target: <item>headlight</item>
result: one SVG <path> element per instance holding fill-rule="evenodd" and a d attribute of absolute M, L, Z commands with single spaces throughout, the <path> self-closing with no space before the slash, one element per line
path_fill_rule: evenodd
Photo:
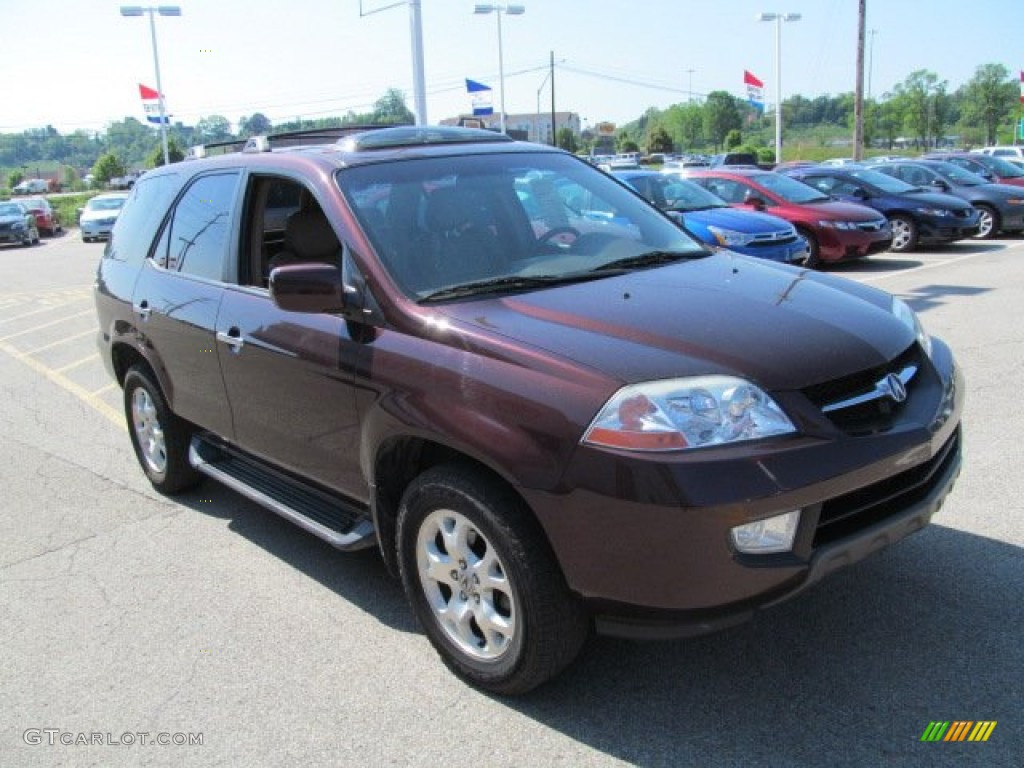
<path fill-rule="evenodd" d="M 674 451 L 734 443 L 796 432 L 795 427 L 774 401 L 758 387 L 742 379 L 728 376 L 702 376 L 630 385 L 619 390 L 600 411 L 585 433 L 582 442 L 593 446 L 634 451 Z"/>
<path fill-rule="evenodd" d="M 851 222 L 834 220 L 822 220 L 818 222 L 821 227 L 830 228 L 841 230 L 854 230 L 858 228 L 858 226 L 855 222 Z"/>
<path fill-rule="evenodd" d="M 893 296 L 891 311 L 900 321 L 914 332 L 918 342 L 930 359 L 932 350 L 932 343 L 929 335 L 924 328 L 915 312 L 902 300 Z"/>
<path fill-rule="evenodd" d="M 750 235 L 732 230 L 725 229 L 718 227 L 709 225 L 708 228 L 720 246 L 744 246 L 750 243 L 752 238 Z"/>
<path fill-rule="evenodd" d="M 921 208 L 916 208 L 915 212 L 922 215 L 937 217 L 943 217 L 952 216 L 953 212 L 947 209 L 940 209 L 923 207 Z"/>
<path fill-rule="evenodd" d="M 17 221 L 12 224 L 12 229 L 15 231 L 21 231 L 27 229 L 27 223 L 23 221 Z"/>
<path fill-rule="evenodd" d="M 1008 198 L 1006 201 L 1007 204 L 1012 205 L 1024 205 L 1024 198 Z"/>

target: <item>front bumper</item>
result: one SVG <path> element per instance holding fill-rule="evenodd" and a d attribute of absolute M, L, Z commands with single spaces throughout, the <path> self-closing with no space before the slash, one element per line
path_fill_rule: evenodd
<path fill-rule="evenodd" d="M 524 492 L 549 536 L 570 587 L 587 603 L 602 633 L 639 637 L 674 637 L 701 634 L 746 621 L 758 610 L 794 596 L 838 568 L 857 561 L 927 525 L 953 486 L 961 467 L 960 417 L 964 387 L 947 348 L 937 341 L 939 363 L 934 374 L 946 393 L 941 401 L 907 402 L 915 417 L 883 433 L 850 437 L 837 432 L 833 439 L 813 434 L 728 448 L 707 449 L 651 461 L 581 447 L 565 479 L 571 490 L 562 495 Z M 736 551 L 728 536 L 732 527 L 798 509 L 802 514 L 791 552 L 753 556 Z M 932 414 L 913 423 L 924 409 Z"/>
<path fill-rule="evenodd" d="M 856 230 L 839 230 L 821 227 L 818 231 L 820 259 L 827 262 L 836 262 L 861 258 L 887 250 L 892 242 L 892 234 L 889 228 L 872 232 L 867 232 Z"/>

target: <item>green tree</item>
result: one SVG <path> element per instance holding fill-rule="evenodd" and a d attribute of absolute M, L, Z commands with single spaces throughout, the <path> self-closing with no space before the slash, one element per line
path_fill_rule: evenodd
<path fill-rule="evenodd" d="M 962 90 L 963 120 L 969 126 L 977 127 L 983 130 L 985 144 L 996 144 L 998 127 L 1012 115 L 1016 100 L 1016 83 L 1009 78 L 1009 72 L 1003 64 L 992 63 L 979 66 L 974 75 Z"/>
<path fill-rule="evenodd" d="M 727 133 L 724 142 L 725 150 L 732 150 L 739 147 L 742 143 L 743 140 L 741 131 L 737 129 L 733 129 Z"/>
<path fill-rule="evenodd" d="M 735 97 L 724 91 L 714 91 L 707 95 L 704 106 L 704 123 L 705 133 L 712 141 L 716 150 L 721 147 L 729 131 L 741 129 L 741 120 Z"/>
<path fill-rule="evenodd" d="M 111 179 L 125 174 L 125 166 L 115 153 L 111 152 L 107 152 L 98 159 L 93 167 L 92 171 L 95 181 L 100 185 L 106 185 Z"/>
<path fill-rule="evenodd" d="M 938 75 L 928 70 L 915 70 L 904 81 L 896 86 L 894 98 L 902 115 L 904 127 L 915 139 L 919 146 L 926 147 L 932 143 L 933 137 L 939 135 L 934 129 L 941 128 L 944 121 L 942 111 L 947 82 L 939 80 Z"/>
<path fill-rule="evenodd" d="M 199 144 L 206 144 L 223 141 L 230 140 L 232 136 L 230 128 L 230 122 L 224 117 L 220 115 L 211 115 L 200 118 L 195 127 L 195 142 Z"/>
<path fill-rule="evenodd" d="M 184 153 L 173 138 L 168 138 L 168 156 L 171 163 L 175 163 L 184 160 Z M 147 166 L 151 168 L 162 166 L 164 162 L 162 143 L 154 149 L 147 159 Z"/>
<path fill-rule="evenodd" d="M 415 117 L 405 104 L 405 95 L 401 90 L 394 88 L 389 88 L 382 97 L 375 102 L 372 118 L 372 122 L 383 124 L 415 124 Z"/>
<path fill-rule="evenodd" d="M 674 147 L 674 143 L 672 138 L 664 126 L 659 124 L 650 126 L 647 136 L 647 150 L 648 154 L 659 153 L 671 153 Z"/>
<path fill-rule="evenodd" d="M 20 170 L 15 170 L 10 173 L 7 178 L 7 185 L 8 189 L 12 189 L 24 180 L 24 175 Z"/>
<path fill-rule="evenodd" d="M 266 116 L 258 112 L 249 117 L 242 116 L 238 123 L 238 136 L 241 138 L 247 138 L 251 136 L 255 136 L 266 135 L 272 132 L 272 123 Z"/>
<path fill-rule="evenodd" d="M 575 134 L 570 127 L 563 127 L 558 129 L 556 136 L 556 143 L 559 148 L 569 152 L 576 153 L 579 149 L 579 145 Z"/>

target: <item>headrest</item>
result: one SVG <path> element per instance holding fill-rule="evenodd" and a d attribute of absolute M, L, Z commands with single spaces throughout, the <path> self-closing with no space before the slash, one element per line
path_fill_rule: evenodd
<path fill-rule="evenodd" d="M 472 199 L 462 190 L 456 187 L 443 187 L 432 192 L 426 203 L 425 220 L 428 229 L 437 232 L 447 232 L 457 229 L 471 220 L 473 208 Z"/>
<path fill-rule="evenodd" d="M 326 217 L 319 208 L 300 209 L 288 218 L 285 230 L 285 249 L 303 260 L 320 261 L 331 261 L 336 255 L 340 248 L 337 237 Z"/>

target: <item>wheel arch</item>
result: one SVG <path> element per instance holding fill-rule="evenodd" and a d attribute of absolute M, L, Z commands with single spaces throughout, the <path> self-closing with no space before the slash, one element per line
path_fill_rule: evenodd
<path fill-rule="evenodd" d="M 458 464 L 485 476 L 516 496 L 547 540 L 547 535 L 532 509 L 511 481 L 500 472 L 483 461 L 453 447 L 428 438 L 406 435 L 390 437 L 378 447 L 373 467 L 372 515 L 382 556 L 389 572 L 396 576 L 399 572 L 397 559 L 396 544 L 398 510 L 405 491 L 415 478 L 433 467 L 445 464 Z"/>

